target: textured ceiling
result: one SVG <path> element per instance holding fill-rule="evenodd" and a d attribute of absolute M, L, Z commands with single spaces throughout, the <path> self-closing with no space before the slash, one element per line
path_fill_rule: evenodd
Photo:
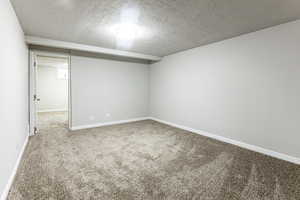
<path fill-rule="evenodd" d="M 146 31 L 144 37 L 135 41 L 129 51 L 142 53 L 159 56 L 163 56 L 187 49 L 218 41 L 283 23 L 298 19 L 300 19 L 300 0 L 134 0 L 130 3 L 136 5 L 140 11 L 138 22 Z M 122 8 L 129 1 L 121 0 L 11 0 L 23 27 L 25 34 L 34 36 L 98 46 L 116 49 L 116 42 L 114 37 L 109 30 L 109 27 L 119 22 L 120 13 Z"/>

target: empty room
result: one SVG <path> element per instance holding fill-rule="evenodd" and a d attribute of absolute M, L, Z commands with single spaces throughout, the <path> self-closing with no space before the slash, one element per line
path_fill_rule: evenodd
<path fill-rule="evenodd" d="M 0 200 L 300 200 L 300 1 L 296 0 L 219 0 L 42 0 L 0 0 Z"/>
<path fill-rule="evenodd" d="M 61 57 L 45 53 L 42 55 L 38 55 L 36 59 L 36 69 L 35 78 L 36 88 L 34 97 L 36 101 L 36 113 L 34 113 L 36 117 L 35 133 L 48 127 L 61 125 L 64 126 L 68 126 L 68 70 L 69 62 L 67 57 Z"/>

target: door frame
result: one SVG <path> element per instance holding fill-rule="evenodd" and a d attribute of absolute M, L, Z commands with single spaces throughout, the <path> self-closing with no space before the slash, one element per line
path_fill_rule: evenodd
<path fill-rule="evenodd" d="M 70 54 L 66 53 L 54 53 L 54 52 L 38 50 L 30 49 L 29 53 L 30 57 L 29 68 L 29 106 L 30 136 L 32 136 L 36 134 L 37 128 L 36 121 L 37 123 L 36 114 L 37 116 L 36 103 L 37 101 L 35 97 L 36 93 L 36 89 L 37 71 L 37 64 L 36 60 L 37 56 L 46 56 L 53 57 L 66 58 L 68 61 L 68 127 L 70 131 L 72 127 L 72 102 L 71 93 L 72 95 L 71 88 L 71 58 Z"/>

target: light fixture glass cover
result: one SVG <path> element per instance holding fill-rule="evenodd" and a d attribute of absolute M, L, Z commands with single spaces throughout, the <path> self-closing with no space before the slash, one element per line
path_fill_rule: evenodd
<path fill-rule="evenodd" d="M 138 7 L 136 6 L 127 4 L 121 11 L 120 18 L 120 23 L 112 27 L 112 30 L 115 36 L 116 40 L 116 44 L 118 48 L 125 49 L 129 49 L 132 45 L 135 39 L 139 37 L 141 33 L 140 27 L 138 25 L 138 21 L 140 13 Z"/>

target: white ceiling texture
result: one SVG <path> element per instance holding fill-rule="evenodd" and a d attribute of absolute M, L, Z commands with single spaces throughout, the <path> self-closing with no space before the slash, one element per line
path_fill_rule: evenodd
<path fill-rule="evenodd" d="M 134 42 L 130 48 L 125 50 L 157 56 L 165 56 L 180 51 L 215 42 L 283 23 L 298 19 L 300 18 L 300 0 L 133 0 L 129 1 L 123 0 L 11 0 L 19 18 L 26 35 L 36 36 L 40 37 L 108 48 L 124 50 L 116 46 L 116 39 L 111 31 L 112 26 L 119 23 L 122 9 L 130 4 L 138 10 L 137 24 L 143 29 L 143 34 L 138 38 Z"/>

